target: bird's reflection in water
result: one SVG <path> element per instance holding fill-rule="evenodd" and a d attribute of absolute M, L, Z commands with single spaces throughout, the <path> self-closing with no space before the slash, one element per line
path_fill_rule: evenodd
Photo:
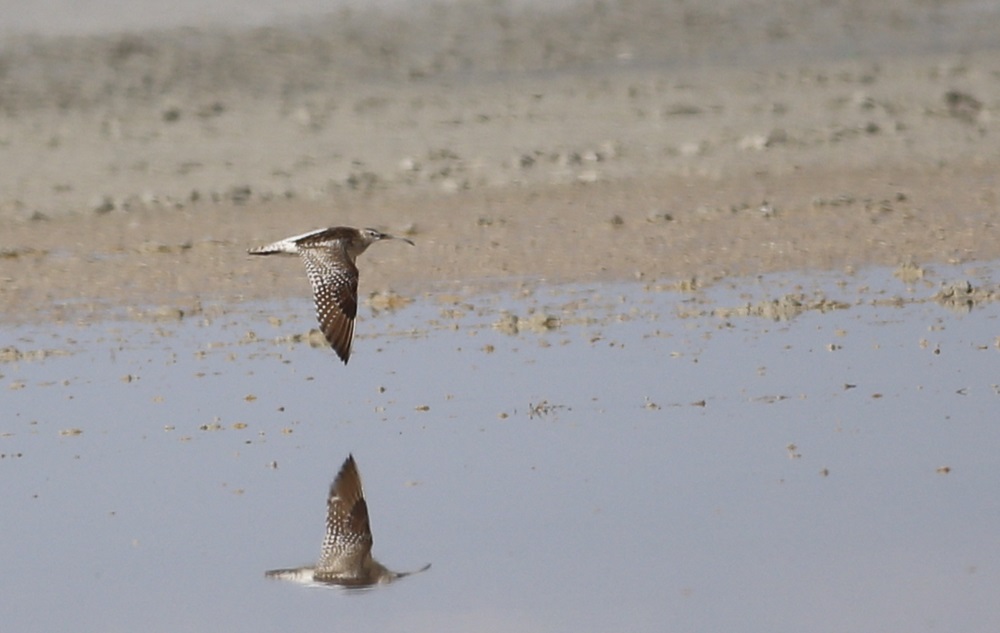
<path fill-rule="evenodd" d="M 380 584 L 387 584 L 406 576 L 428 570 L 430 564 L 411 572 L 395 572 L 388 569 L 373 558 L 371 552 L 373 542 L 367 507 L 357 466 L 353 456 L 349 454 L 330 488 L 327 505 L 326 533 L 319 562 L 315 566 L 270 570 L 264 573 L 266 577 L 319 586 L 327 585 L 349 588 L 365 588 Z"/>

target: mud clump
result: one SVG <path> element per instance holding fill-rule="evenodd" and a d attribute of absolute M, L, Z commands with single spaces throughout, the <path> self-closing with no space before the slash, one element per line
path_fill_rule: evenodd
<path fill-rule="evenodd" d="M 767 318 L 777 321 L 789 320 L 807 311 L 818 311 L 822 313 L 834 310 L 847 309 L 849 304 L 828 299 L 822 296 L 816 297 L 807 297 L 802 294 L 788 294 L 778 298 L 752 303 L 733 308 L 720 308 L 715 310 L 715 315 L 723 318 L 738 317 L 760 317 Z"/>
<path fill-rule="evenodd" d="M 946 283 L 933 297 L 934 301 L 947 308 L 954 310 L 965 312 L 969 311 L 978 304 L 988 303 L 999 299 L 996 290 L 973 286 L 971 282 L 965 281 Z"/>

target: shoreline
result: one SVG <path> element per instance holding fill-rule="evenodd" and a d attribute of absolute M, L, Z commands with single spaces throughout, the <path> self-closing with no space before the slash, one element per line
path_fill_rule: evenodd
<path fill-rule="evenodd" d="M 390 292 L 421 296 L 428 286 L 471 290 L 532 279 L 555 283 L 641 280 L 650 282 L 679 281 L 706 286 L 725 278 L 795 270 L 826 270 L 883 266 L 974 263 L 1000 260 L 1000 244 L 992 235 L 1000 220 L 989 168 L 849 174 L 806 173 L 754 179 L 756 195 L 744 193 L 744 182 L 687 178 L 607 182 L 444 194 L 384 192 L 343 194 L 333 200 L 306 204 L 294 201 L 195 208 L 173 212 L 145 211 L 7 223 L 3 232 L 12 243 L 32 245 L 16 251 L 6 247 L 0 260 L 0 320 L 11 324 L 42 320 L 87 322 L 129 313 L 187 311 L 203 302 L 231 303 L 308 296 L 308 284 L 299 261 L 263 262 L 245 255 L 250 246 L 329 224 L 368 225 L 413 238 L 416 248 L 387 244 L 371 249 L 359 258 L 361 297 Z"/>

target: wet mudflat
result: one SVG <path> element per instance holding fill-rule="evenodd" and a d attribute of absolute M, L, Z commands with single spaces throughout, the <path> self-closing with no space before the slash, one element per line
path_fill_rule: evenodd
<path fill-rule="evenodd" d="M 491 294 L 435 293 L 365 306 L 350 366 L 298 336 L 314 326 L 308 300 L 242 306 L 178 321 L 98 323 L 80 329 L 64 324 L 8 329 L 0 335 L 0 471 L 4 484 L 0 619 L 9 630 L 377 630 L 381 631 L 986 630 L 1000 625 L 994 590 L 1000 580 L 1000 507 L 997 502 L 1000 306 L 993 301 L 993 265 L 945 268 L 784 275 L 724 281 L 702 289 L 687 283 L 548 286 L 534 281 Z M 266 581 L 263 570 L 311 563 L 319 556 L 328 484 L 349 451 L 361 466 L 379 561 L 399 571 L 434 564 L 428 572 L 362 593 Z"/>

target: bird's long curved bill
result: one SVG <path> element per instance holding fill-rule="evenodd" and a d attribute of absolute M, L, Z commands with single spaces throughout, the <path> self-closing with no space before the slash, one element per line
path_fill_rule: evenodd
<path fill-rule="evenodd" d="M 382 239 L 392 239 L 402 241 L 407 243 L 412 246 L 415 246 L 415 243 L 411 240 L 407 238 L 403 237 L 396 236 L 392 235 L 384 234 Z"/>

